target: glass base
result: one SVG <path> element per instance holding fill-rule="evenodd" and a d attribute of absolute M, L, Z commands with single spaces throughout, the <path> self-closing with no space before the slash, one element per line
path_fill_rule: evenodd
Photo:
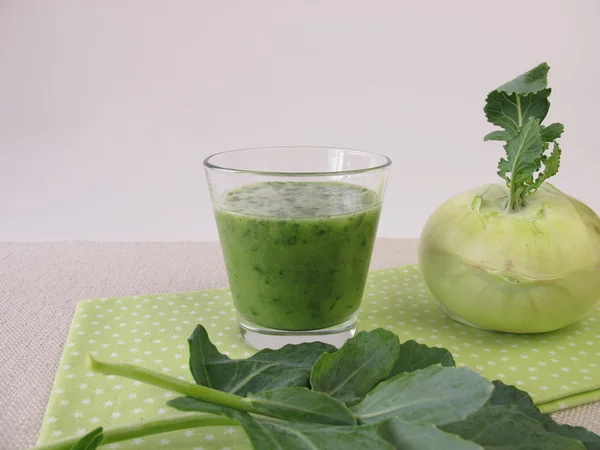
<path fill-rule="evenodd" d="M 249 345 L 259 350 L 267 348 L 272 349 L 277 349 L 289 344 L 298 344 L 310 342 L 321 342 L 329 344 L 339 348 L 350 338 L 354 336 L 356 329 L 358 313 L 354 313 L 349 319 L 342 323 L 328 328 L 312 330 L 280 330 L 262 327 L 246 320 L 238 315 L 238 323 L 242 336 Z"/>

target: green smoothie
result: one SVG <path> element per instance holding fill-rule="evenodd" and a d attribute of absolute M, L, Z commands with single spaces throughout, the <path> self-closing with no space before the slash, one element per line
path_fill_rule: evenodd
<path fill-rule="evenodd" d="M 246 320 L 261 326 L 281 330 L 311 330 L 325 328 L 342 323 L 356 313 L 359 308 L 365 285 L 380 214 L 380 202 L 376 193 L 360 186 L 338 182 L 265 182 L 249 185 L 226 192 L 222 199 L 222 207 L 214 209 L 233 299 L 237 310 Z"/>

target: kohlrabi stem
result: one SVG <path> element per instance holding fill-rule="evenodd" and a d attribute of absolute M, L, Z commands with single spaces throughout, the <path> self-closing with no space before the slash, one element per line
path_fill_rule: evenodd
<path fill-rule="evenodd" d="M 520 210 L 520 203 L 517 197 L 516 189 L 516 185 L 512 179 L 509 184 L 509 195 L 506 210 L 509 213 L 516 210 Z M 520 96 L 518 93 L 515 93 L 517 113 L 518 127 L 522 128 L 523 124 L 523 120 Z M 511 173 L 515 172 L 513 170 Z"/>
<path fill-rule="evenodd" d="M 104 439 L 100 442 L 102 446 L 112 443 L 157 434 L 178 430 L 202 427 L 207 426 L 239 426 L 239 422 L 224 417 L 200 414 L 193 414 L 158 420 L 143 422 L 137 424 L 103 430 Z M 68 450 L 72 448 L 75 443 L 82 438 L 78 436 L 35 447 L 34 450 Z"/>
<path fill-rule="evenodd" d="M 509 213 L 521 210 L 521 208 L 525 206 L 525 202 L 523 197 L 524 195 L 523 189 L 517 189 L 514 184 L 512 180 L 509 184 L 509 196 L 507 201 L 506 212 Z"/>
<path fill-rule="evenodd" d="M 516 190 L 513 183 L 512 180 L 509 186 L 509 196 L 507 201 L 506 212 L 509 213 L 513 212 L 513 211 L 518 209 L 516 199 Z"/>
<path fill-rule="evenodd" d="M 92 370 L 107 375 L 117 375 L 143 382 L 190 397 L 210 403 L 235 409 L 240 411 L 251 412 L 255 412 L 252 407 L 250 401 L 243 397 L 191 383 L 137 366 L 128 364 L 112 363 L 103 362 L 95 359 L 89 355 L 89 363 Z"/>

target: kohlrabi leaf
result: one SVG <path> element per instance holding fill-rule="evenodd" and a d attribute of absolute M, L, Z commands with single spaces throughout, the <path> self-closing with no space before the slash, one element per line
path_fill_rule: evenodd
<path fill-rule="evenodd" d="M 96 373 L 120 376 L 184 395 L 168 402 L 169 406 L 182 411 L 209 413 L 184 415 L 167 419 L 144 421 L 137 425 L 105 430 L 98 428 L 82 438 L 75 437 L 35 448 L 44 449 L 94 450 L 98 445 L 112 443 L 138 437 L 203 426 L 242 425 L 255 449 L 266 450 L 393 449 L 500 450 L 559 450 L 585 450 L 600 450 L 600 438 L 583 428 L 557 424 L 547 415 L 540 413 L 526 393 L 497 381 L 493 384 L 470 369 L 453 367 L 453 357 L 444 349 L 430 348 L 412 341 L 400 345 L 396 335 L 382 329 L 359 333 L 332 355 L 322 353 L 334 347 L 313 344 L 284 347 L 282 351 L 262 351 L 258 360 L 233 361 L 223 355 L 211 344 L 205 329 L 199 326 L 190 339 L 192 369 L 199 385 L 136 365 L 103 362 L 88 355 L 89 368 Z M 367 385 L 369 391 L 362 400 L 350 407 L 324 392 L 310 390 L 305 386 L 264 390 L 266 386 L 295 384 L 299 378 L 291 374 L 292 370 L 304 371 L 303 383 L 308 384 L 306 369 L 315 362 L 315 382 L 349 397 L 361 396 Z M 541 158 L 552 171 L 553 157 Z M 235 389 L 230 389 L 228 377 L 234 380 Z M 242 392 L 246 395 L 236 395 L 231 392 Z M 270 376 L 261 381 L 263 373 Z"/>
<path fill-rule="evenodd" d="M 499 87 L 488 94 L 484 111 L 489 122 L 502 128 L 485 135 L 484 140 L 505 141 L 506 158 L 501 159 L 498 166 L 498 175 L 504 179 L 509 189 L 507 210 L 517 210 L 526 205 L 525 196 L 534 193 L 544 181 L 558 172 L 558 159 L 554 154 L 549 156 L 544 155 L 548 143 L 555 141 L 555 152 L 557 148 L 555 140 L 560 137 L 564 130 L 563 124 L 555 123 L 545 126 L 541 125 L 549 110 L 550 104 L 548 98 L 552 90 L 546 86 L 549 67 L 545 62 Z M 540 174 L 541 164 L 547 160 L 548 164 Z"/>
<path fill-rule="evenodd" d="M 279 446 L 268 449 L 289 450 L 362 450 L 366 449 L 373 450 L 395 450 L 395 446 L 381 436 L 377 425 L 332 426 L 312 424 L 297 424 L 282 422 L 253 421 L 255 426 L 251 427 L 243 423 L 246 432 L 255 449 L 267 449 L 263 443 L 266 436 L 270 442 L 274 442 Z"/>
<path fill-rule="evenodd" d="M 363 425 L 336 426 L 328 425 L 295 423 L 258 419 L 246 413 L 200 401 L 189 397 L 181 397 L 169 401 L 168 405 L 183 411 L 212 413 L 228 417 L 238 421 L 244 429 L 254 449 L 267 450 L 336 450 L 340 449 L 357 450 L 367 448 L 371 450 L 392 450 L 396 448 L 381 436 L 376 425 L 367 426 Z"/>
<path fill-rule="evenodd" d="M 600 450 L 600 437 L 584 428 L 570 425 L 556 423 L 549 414 L 542 413 L 535 405 L 528 393 L 520 390 L 514 386 L 507 385 L 498 380 L 493 382 L 494 386 L 494 390 L 488 404 L 495 405 L 514 405 L 531 418 L 539 421 L 544 428 L 549 432 L 581 441 L 585 446 L 587 450 Z"/>
<path fill-rule="evenodd" d="M 544 169 L 537 177 L 532 184 L 526 186 L 526 193 L 537 190 L 544 181 L 557 173 L 559 168 L 560 162 L 561 150 L 558 143 L 554 142 L 553 150 L 549 156 L 541 158 L 544 164 Z"/>
<path fill-rule="evenodd" d="M 283 450 L 283 447 L 266 432 L 263 429 L 252 416 L 245 412 L 230 408 L 209 403 L 189 397 L 178 397 L 167 402 L 167 405 L 181 411 L 209 413 L 226 417 L 236 420 L 244 429 L 247 435 L 250 439 L 255 449 L 276 450 Z M 254 445 L 259 442 L 258 446 Z"/>
<path fill-rule="evenodd" d="M 489 133 L 485 136 L 484 137 L 484 141 L 506 141 L 510 140 L 513 136 L 510 131 L 502 130 L 498 130 Z"/>
<path fill-rule="evenodd" d="M 321 355 L 312 368 L 310 383 L 313 390 L 323 392 L 350 405 L 354 404 L 359 401 L 380 382 L 388 378 L 391 371 L 398 358 L 400 345 L 398 335 L 383 329 L 379 328 L 371 331 L 360 331 L 346 342 L 338 351 Z"/>
<path fill-rule="evenodd" d="M 71 447 L 71 450 L 93 450 L 97 449 L 104 437 L 102 427 L 98 427 L 83 436 L 76 444 Z"/>
<path fill-rule="evenodd" d="M 550 105 L 548 99 L 550 93 L 550 89 L 545 89 L 537 93 L 524 96 L 517 94 L 508 95 L 507 93 L 499 91 L 493 91 L 488 95 L 486 107 L 484 108 L 488 121 L 504 129 L 504 137 L 508 139 L 501 139 L 507 141 L 516 135 L 521 127 L 528 121 L 533 118 L 540 122 L 546 117 Z M 493 140 L 501 140 L 497 138 Z"/>
<path fill-rule="evenodd" d="M 547 87 L 547 76 L 550 68 L 547 63 L 543 62 L 534 68 L 497 88 L 496 91 L 503 92 L 509 95 L 516 93 L 523 95 L 526 95 L 539 92 Z"/>
<path fill-rule="evenodd" d="M 370 424 L 379 422 L 389 418 L 396 417 L 405 421 L 429 422 L 437 425 L 449 423 L 461 420 L 476 411 L 487 402 L 491 395 L 493 388 L 492 383 L 473 371 L 467 368 L 444 367 L 440 365 L 433 365 L 426 368 L 412 372 L 400 374 L 379 384 L 359 403 L 351 408 L 360 423 Z"/>
<path fill-rule="evenodd" d="M 499 170 L 503 178 L 508 179 L 502 169 L 505 167 L 510 167 L 510 178 L 508 183 L 510 188 L 510 192 L 508 201 L 510 209 L 518 209 L 524 205 L 524 194 L 534 183 L 534 175 L 540 168 L 540 162 L 543 156 L 543 148 L 538 120 L 531 118 L 527 122 L 505 146 L 507 156 L 506 163 L 500 163 Z"/>
<path fill-rule="evenodd" d="M 534 172 L 539 169 L 539 161 L 542 155 L 543 151 L 538 119 L 530 119 L 508 143 L 505 147 L 508 165 L 511 173 L 511 182 L 520 185 L 530 180 Z"/>
<path fill-rule="evenodd" d="M 542 126 L 540 130 L 541 132 L 541 137 L 543 142 L 551 142 L 557 139 L 561 136 L 564 131 L 564 126 L 560 123 L 553 123 L 547 126 Z"/>
<path fill-rule="evenodd" d="M 451 367 L 455 366 L 455 362 L 450 352 L 444 348 L 429 347 L 423 344 L 420 344 L 413 340 L 409 340 L 401 344 L 398 358 L 390 374 L 390 378 L 402 372 L 410 372 L 428 367 L 435 364 L 440 364 L 446 367 Z"/>
<path fill-rule="evenodd" d="M 352 413 L 344 403 L 325 394 L 304 388 L 288 388 L 262 392 L 257 394 L 250 394 L 244 399 L 249 404 L 242 409 L 237 409 L 244 411 L 293 422 L 339 425 L 356 425 L 356 420 Z M 185 410 L 186 405 L 191 405 L 198 410 L 219 414 L 219 411 L 225 411 L 232 408 L 226 407 L 226 409 L 215 403 L 210 403 L 190 397 L 180 397 L 168 403 L 172 407 Z"/>
<path fill-rule="evenodd" d="M 262 392 L 257 394 L 248 394 L 248 398 L 257 413 L 286 420 L 307 423 L 316 423 L 334 425 L 356 425 L 356 420 L 352 413 L 344 403 L 323 393 L 303 388 L 288 388 Z"/>
<path fill-rule="evenodd" d="M 544 160 L 544 164 L 545 168 L 542 176 L 546 179 L 558 173 L 560 162 L 561 150 L 559 146 L 558 142 L 554 142 L 553 150 L 549 156 Z"/>
<path fill-rule="evenodd" d="M 384 422 L 380 425 L 380 432 L 386 439 L 394 444 L 397 449 L 408 450 L 485 450 L 483 447 L 471 441 L 465 440 L 455 434 L 444 432 L 432 424 L 420 422 L 408 422 L 402 421 L 396 418 L 392 418 Z"/>
<path fill-rule="evenodd" d="M 473 441 L 481 445 L 487 450 L 586 450 L 582 442 L 547 431 L 540 422 L 529 417 L 515 405 L 492 405 L 488 404 L 462 421 L 439 427 L 445 431 L 456 434 L 465 439 Z"/>
<path fill-rule="evenodd" d="M 332 352 L 337 349 L 330 345 L 319 342 L 288 345 L 276 350 L 266 349 L 260 351 L 246 359 L 231 359 L 225 355 L 221 354 L 211 342 L 205 328 L 198 324 L 188 341 L 190 352 L 190 369 L 195 380 L 198 384 L 222 391 L 244 396 L 249 392 L 256 393 L 274 389 L 296 387 L 308 387 L 311 369 L 315 361 L 326 352 Z"/>
<path fill-rule="evenodd" d="M 507 141 L 516 135 L 521 127 L 531 118 L 535 118 L 541 123 L 548 113 L 550 104 L 548 98 L 551 92 L 547 85 L 547 75 L 550 67 L 545 63 L 544 63 L 497 88 L 488 94 L 484 111 L 489 122 L 504 129 L 501 139 L 498 132 L 491 133 L 486 136 L 487 140 L 501 140 Z"/>
<path fill-rule="evenodd" d="M 508 175 L 511 169 L 509 162 L 504 158 L 501 158 L 498 165 L 498 175 L 500 175 L 508 184 L 510 181 L 510 179 Z"/>

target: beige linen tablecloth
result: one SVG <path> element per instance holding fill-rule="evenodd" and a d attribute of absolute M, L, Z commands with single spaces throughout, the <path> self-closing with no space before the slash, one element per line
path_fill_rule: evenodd
<path fill-rule="evenodd" d="M 179 243 L 74 243 L 28 244 L 0 243 L 0 450 L 21 450 L 35 444 L 37 436 L 76 303 L 81 299 L 159 293 L 195 291 L 227 286 L 227 280 L 218 243 L 183 242 Z M 395 267 L 416 262 L 417 240 L 400 240 L 378 239 L 372 263 L 372 269 Z M 555 419 L 560 422 L 583 426 L 600 434 L 600 402 L 554 414 Z"/>

